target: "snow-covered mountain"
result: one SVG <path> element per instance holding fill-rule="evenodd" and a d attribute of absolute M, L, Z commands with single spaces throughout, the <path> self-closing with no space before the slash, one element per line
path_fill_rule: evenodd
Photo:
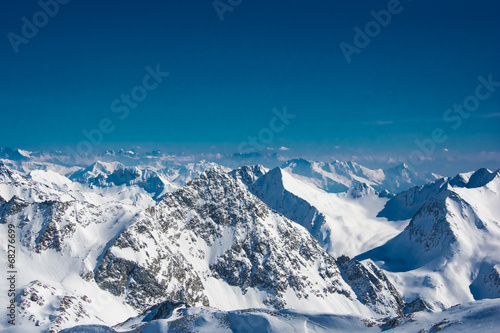
<path fill-rule="evenodd" d="M 221 332 L 311 332 L 328 333 L 333 332 L 346 333 L 357 332 L 361 333 L 398 332 L 413 333 L 442 332 L 446 333 L 475 331 L 482 332 L 496 332 L 500 321 L 500 299 L 493 299 L 458 305 L 442 312 L 418 312 L 395 318 L 387 322 L 372 320 L 353 315 L 340 315 L 308 312 L 304 313 L 291 310 L 273 310 L 251 309 L 231 311 L 222 311 L 211 308 L 188 307 L 183 304 L 166 304 L 150 309 L 140 316 L 132 318 L 112 328 L 99 325 L 93 325 L 79 326 L 62 331 L 66 333 L 85 333 L 89 332 L 112 333 L 125 331 L 131 333 L 154 332 L 198 332 L 202 333 Z"/>
<path fill-rule="evenodd" d="M 88 185 L 92 187 L 108 187 L 125 185 L 130 186 L 134 185 L 139 187 L 151 194 L 154 199 L 159 197 L 176 189 L 178 187 L 167 180 L 168 179 L 149 167 L 142 168 L 136 167 L 127 167 L 122 164 L 117 162 L 113 163 L 107 163 L 98 161 L 86 168 L 75 172 L 69 178 L 74 181 Z"/>
<path fill-rule="evenodd" d="M 23 160 L 27 160 L 25 159 L 29 158 L 30 152 L 25 151 L 20 149 L 14 149 L 6 147 L 0 147 L 0 159 L 6 159 L 14 161 Z"/>
<path fill-rule="evenodd" d="M 355 186 L 363 183 L 368 185 L 381 192 L 386 190 L 393 194 L 410 188 L 417 185 L 423 185 L 440 177 L 434 174 L 421 174 L 414 171 L 407 165 L 403 164 L 384 170 L 381 169 L 373 170 L 360 165 L 352 161 L 344 162 L 336 161 L 332 163 L 322 162 L 313 162 L 302 159 L 296 159 L 288 161 L 281 166 L 282 169 L 303 181 L 311 183 L 324 190 L 331 193 L 337 193 L 344 192 Z"/>
<path fill-rule="evenodd" d="M 166 300 L 187 302 L 192 305 L 214 306 L 220 309 L 229 310 L 251 307 L 287 308 L 317 310 L 326 309 L 338 313 L 360 312 L 370 314 L 363 304 L 376 313 L 394 314 L 401 310 L 402 302 L 389 281 L 377 270 L 380 288 L 373 289 L 373 297 L 366 299 L 359 298 L 343 277 L 342 272 L 334 258 L 328 255 L 304 228 L 271 210 L 247 190 L 246 186 L 223 171 L 213 170 L 203 174 L 166 198 L 156 206 L 152 207 L 136 217 L 136 221 L 119 236 L 107 250 L 94 272 L 97 284 L 117 296 L 122 296 L 132 305 L 140 310 Z M 368 274 L 361 271 L 359 284 L 369 284 Z"/>
<path fill-rule="evenodd" d="M 397 234 L 406 226 L 406 222 L 390 222 L 383 218 L 376 218 L 377 212 L 381 210 L 388 199 L 382 197 L 368 185 L 361 184 L 345 193 L 329 193 L 300 178 L 296 178 L 285 170 L 276 167 L 260 178 L 251 186 L 251 190 L 270 207 L 303 226 L 315 237 L 326 251 L 335 256 L 345 255 L 354 256 L 380 245 Z"/>
<path fill-rule="evenodd" d="M 405 295 L 419 297 L 433 306 L 445 308 L 457 304 L 479 299 L 500 297 L 499 271 L 500 251 L 500 170 L 492 172 L 484 168 L 472 173 L 460 174 L 455 177 L 442 179 L 424 186 L 413 188 L 396 196 L 389 201 L 379 215 L 395 219 L 406 219 L 411 216 L 411 222 L 401 233 L 383 245 L 360 255 L 358 259 L 370 258 L 382 263 L 381 267 L 390 272 L 396 282 Z"/>
<path fill-rule="evenodd" d="M 36 152 L 4 151 L 0 163 L 0 241 L 2 252 L 7 259 L 8 227 L 16 229 L 17 311 L 16 328 L 0 322 L 1 331 L 76 332 L 208 331 L 281 331 L 290 329 L 300 331 L 428 331 L 466 329 L 480 325 L 492 333 L 498 325 L 499 301 L 490 299 L 500 296 L 500 197 L 500 171 L 481 170 L 428 182 L 433 176 L 421 178 L 403 165 L 392 170 L 371 170 L 351 162 L 324 163 L 293 160 L 271 170 L 259 165 L 242 166 L 231 170 L 212 162 L 188 160 L 182 163 L 163 160 L 161 153 L 109 152 L 106 161 L 98 161 L 85 166 L 70 165 L 47 159 L 41 161 Z M 0 278 L 0 290 L 7 290 L 9 281 Z M 424 184 L 393 195 L 405 187 L 420 182 Z M 0 302 L 8 304 L 7 293 L 0 293 Z M 126 159 L 136 159 L 136 164 L 123 164 Z M 108 160 L 120 155 L 120 162 Z M 151 164 L 143 164 L 149 155 Z"/>
<path fill-rule="evenodd" d="M 206 170 L 216 168 L 223 168 L 217 164 L 204 161 L 193 163 L 168 165 L 170 166 L 162 168 L 141 165 L 137 166 L 126 166 L 118 162 L 104 162 L 98 161 L 87 167 L 79 170 L 69 175 L 70 179 L 79 183 L 86 184 L 91 187 L 100 187 L 102 188 L 120 186 L 135 186 L 141 188 L 146 192 L 150 194 L 153 199 L 158 200 L 162 198 L 166 195 L 183 186 L 192 179 L 197 177 Z"/>

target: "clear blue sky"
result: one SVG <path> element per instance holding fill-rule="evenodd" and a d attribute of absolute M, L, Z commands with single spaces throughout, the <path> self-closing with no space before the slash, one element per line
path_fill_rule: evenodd
<path fill-rule="evenodd" d="M 270 147 L 286 146 L 297 151 L 317 151 L 323 153 L 333 149 L 411 152 L 415 147 L 415 139 L 425 140 L 436 127 L 442 127 L 449 139 L 435 149 L 446 149 L 457 154 L 480 150 L 500 152 L 500 87 L 479 105 L 478 109 L 455 130 L 441 118 L 446 110 L 475 92 L 479 74 L 500 82 L 500 3 L 496 1 L 447 1 L 401 0 L 398 14 L 391 14 L 391 22 L 372 38 L 368 46 L 353 54 L 348 65 L 339 45 L 342 41 L 354 45 L 355 26 L 362 28 L 374 19 L 369 11 L 386 9 L 390 1 L 282 1 L 244 0 L 230 11 L 225 11 L 222 22 L 211 1 L 68 1 L 26 44 L 19 44 L 17 54 L 7 36 L 11 32 L 22 36 L 23 16 L 33 23 L 33 16 L 42 9 L 36 1 L 4 0 L 0 12 L 1 47 L 0 58 L 0 146 L 35 148 L 55 147 L 75 144 L 85 138 L 81 131 L 97 128 L 102 118 L 110 118 L 115 130 L 103 136 L 103 145 L 135 144 L 182 145 L 193 148 L 213 145 L 235 151 L 240 143 L 269 125 L 273 108 L 287 107 L 288 112 L 297 115 L 283 131 L 275 134 Z M 169 75 L 123 120 L 110 108 L 113 101 L 142 83 L 148 65 L 154 68 L 157 63 Z"/>

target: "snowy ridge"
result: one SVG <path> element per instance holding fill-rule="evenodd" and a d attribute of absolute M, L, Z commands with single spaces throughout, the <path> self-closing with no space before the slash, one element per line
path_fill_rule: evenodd
<path fill-rule="evenodd" d="M 253 309 L 223 312 L 212 308 L 179 308 L 174 316 L 153 320 L 138 321 L 134 327 L 128 327 L 122 330 L 123 326 L 108 327 L 104 326 L 80 326 L 62 331 L 66 333 L 79 333 L 98 332 L 107 333 L 126 332 L 130 333 L 151 332 L 198 332 L 202 333 L 223 332 L 283 332 L 287 331 L 300 332 L 348 332 L 403 332 L 410 333 L 453 332 L 469 332 L 478 330 L 482 332 L 496 332 L 500 321 L 500 301 L 496 299 L 475 302 L 457 306 L 438 313 L 420 312 L 395 318 L 387 323 L 369 320 L 356 316 L 300 312 L 285 310 L 278 311 Z"/>
<path fill-rule="evenodd" d="M 360 185 L 363 190 L 359 191 L 355 188 L 347 193 L 328 193 L 307 182 L 297 179 L 291 174 L 279 168 L 275 168 L 259 179 L 253 184 L 252 191 L 270 207 L 292 220 L 304 226 L 319 242 L 326 251 L 335 256 L 345 255 L 354 256 L 382 244 L 398 233 L 406 226 L 406 222 L 389 222 L 385 219 L 376 218 L 376 212 L 382 209 L 388 198 L 382 198 L 374 191 Z"/>
<path fill-rule="evenodd" d="M 376 170 L 372 170 L 362 166 L 353 161 L 345 162 L 336 161 L 332 163 L 318 162 L 312 162 L 302 159 L 294 159 L 286 162 L 280 167 L 285 171 L 293 175 L 303 181 L 313 184 L 327 192 L 334 193 L 339 193 L 344 192 L 353 187 L 363 183 L 372 187 L 379 192 L 386 190 L 392 193 L 396 193 L 410 188 L 417 185 L 422 185 L 435 180 L 439 177 L 433 174 L 420 174 L 410 169 L 406 164 L 402 164 L 395 167 L 384 170 L 380 169 Z"/>
<path fill-rule="evenodd" d="M 239 299 L 245 306 L 278 308 L 286 307 L 315 309 L 327 308 L 334 312 L 345 313 L 350 311 L 365 312 L 347 284 L 342 279 L 334 259 L 324 252 L 306 230 L 270 210 L 247 190 L 244 185 L 222 171 L 214 170 L 205 173 L 168 197 L 139 217 L 135 223 L 121 234 L 104 256 L 100 266 L 94 271 L 97 284 L 117 295 L 123 295 L 135 306 L 142 310 L 144 305 L 153 305 L 163 300 L 187 302 L 192 305 L 208 305 L 223 309 L 243 308 L 236 302 L 232 305 L 217 295 L 230 293 L 235 300 Z M 397 303 L 376 309 L 376 312 L 398 311 Z M 164 295 L 159 299 L 154 299 L 158 295 Z"/>
<path fill-rule="evenodd" d="M 231 171 L 212 162 L 172 161 L 158 152 L 145 155 L 130 151 L 109 152 L 104 160 L 82 167 L 60 164 L 51 157 L 36 152 L 3 150 L 0 163 L 0 241 L 2 253 L 7 254 L 7 225 L 15 225 L 18 276 L 16 293 L 17 323 L 14 332 L 58 332 L 64 329 L 68 332 L 217 331 L 354 331 L 365 332 L 396 331 L 423 332 L 471 330 L 480 326 L 485 332 L 497 332 L 499 308 L 500 278 L 500 172 L 482 169 L 411 188 L 394 196 L 387 191 L 389 173 L 394 173 L 400 190 L 418 181 L 405 164 L 390 170 L 371 170 L 350 162 L 323 163 L 300 160 L 289 161 L 286 168 L 269 169 L 258 165 L 240 167 Z M 327 191 L 339 184 L 347 187 L 340 194 Z M 0 290 L 8 290 L 8 280 L 0 279 Z M 12 332 L 11 328 L 2 321 L 0 331 Z M 7 302 L 6 293 L 0 293 L 0 301 Z"/>
<path fill-rule="evenodd" d="M 158 172 L 150 168 L 126 167 L 122 164 L 117 162 L 113 163 L 105 163 L 99 161 L 84 169 L 77 171 L 69 177 L 71 180 L 91 186 L 106 187 L 126 185 L 128 186 L 135 185 L 143 189 L 147 192 L 152 194 L 153 199 L 178 188 L 174 184 L 170 183 L 166 178 L 161 176 Z"/>
<path fill-rule="evenodd" d="M 360 260 L 367 258 L 383 263 L 381 267 L 391 272 L 390 276 L 397 277 L 398 290 L 402 290 L 407 297 L 420 297 L 428 303 L 441 308 L 474 300 L 499 296 L 497 269 L 500 259 L 496 254 L 500 252 L 500 225 L 499 221 L 500 207 L 500 180 L 499 173 L 481 169 L 474 173 L 460 175 L 402 193 L 389 201 L 386 207 L 393 201 L 408 203 L 403 208 L 408 209 L 404 213 L 418 209 L 403 232 L 382 246 L 358 256 Z"/>

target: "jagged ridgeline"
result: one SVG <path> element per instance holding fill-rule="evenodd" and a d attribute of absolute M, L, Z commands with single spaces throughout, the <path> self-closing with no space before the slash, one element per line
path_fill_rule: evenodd
<path fill-rule="evenodd" d="M 297 307 L 299 303 L 311 309 L 327 306 L 338 311 L 343 308 L 361 312 L 365 303 L 377 313 L 394 314 L 401 310 L 399 296 L 390 283 L 374 290 L 374 298 L 370 300 L 359 299 L 342 276 L 336 261 L 321 248 L 319 244 L 305 229 L 270 209 L 232 176 L 219 170 L 212 170 L 203 174 L 153 207 L 135 217 L 136 221 L 119 235 L 107 251 L 95 271 L 95 281 L 102 287 L 119 296 L 124 295 L 129 303 L 142 310 L 163 300 L 182 301 L 194 305 L 214 306 L 224 308 L 226 299 L 220 299 L 220 294 L 224 293 L 236 300 L 253 299 L 255 306 L 267 305 L 280 310 L 290 304 Z M 378 292 L 394 292 L 393 300 L 375 300 Z M 222 289 L 212 291 L 208 289 L 203 281 L 211 281 Z M 368 274 L 362 274 L 368 284 Z"/>
<path fill-rule="evenodd" d="M 415 174 L 405 165 L 386 170 L 371 170 L 352 162 L 313 162 L 293 159 L 271 170 L 259 165 L 242 167 L 232 170 L 204 161 L 173 165 L 159 163 L 129 166 L 116 162 L 96 162 L 84 168 L 20 158 L 16 160 L 2 159 L 0 165 L 0 240 L 5 245 L 8 225 L 15 226 L 19 270 L 16 297 L 19 327 L 35 331 L 102 332 L 155 330 L 184 331 L 208 330 L 249 331 L 279 331 L 287 327 L 332 331 L 336 326 L 352 331 L 380 331 L 419 323 L 420 329 L 437 330 L 480 321 L 479 317 L 464 317 L 467 313 L 498 312 L 500 304 L 486 300 L 500 296 L 499 230 L 500 175 L 498 171 L 481 170 L 435 181 Z M 455 304 L 476 301 L 469 305 L 440 312 Z M 398 183 L 403 192 L 395 193 L 391 181 Z M 412 182 L 424 182 L 421 186 L 411 187 Z"/>

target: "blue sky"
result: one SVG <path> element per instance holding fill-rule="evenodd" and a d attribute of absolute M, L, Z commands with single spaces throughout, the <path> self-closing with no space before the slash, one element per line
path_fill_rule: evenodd
<path fill-rule="evenodd" d="M 37 1 L 5 0 L 0 13 L 2 39 L 0 57 L 0 102 L 1 118 L 0 145 L 35 149 L 74 146 L 86 138 L 82 131 L 97 129 L 102 119 L 110 119 L 113 130 L 103 134 L 101 143 L 95 149 L 126 144 L 174 147 L 236 151 L 239 145 L 269 126 L 275 108 L 297 115 L 265 145 L 271 148 L 287 147 L 298 153 L 325 155 L 338 153 L 383 154 L 406 157 L 418 147 L 415 142 L 429 140 L 435 128 L 441 128 L 448 139 L 435 145 L 435 153 L 424 155 L 429 158 L 449 154 L 469 156 L 480 150 L 495 160 L 500 150 L 500 87 L 479 103 L 476 110 L 455 129 L 456 121 L 443 122 L 445 111 L 475 93 L 479 76 L 500 83 L 500 4 L 495 1 L 448 1 L 401 0 L 397 6 L 394 1 L 251 1 L 221 0 L 219 4 L 237 3 L 219 16 L 211 1 L 70 1 L 38 28 L 36 35 L 13 47 L 11 33 L 22 37 L 23 16 L 31 23 L 41 8 Z M 157 66 L 169 74 L 121 119 L 112 109 L 112 103 L 142 84 L 148 70 Z M 396 6 L 390 22 L 373 33 L 368 45 L 353 53 L 348 64 L 339 45 L 344 42 L 354 46 L 355 26 L 363 30 L 374 18 L 370 11 L 387 10 L 388 6 Z"/>

